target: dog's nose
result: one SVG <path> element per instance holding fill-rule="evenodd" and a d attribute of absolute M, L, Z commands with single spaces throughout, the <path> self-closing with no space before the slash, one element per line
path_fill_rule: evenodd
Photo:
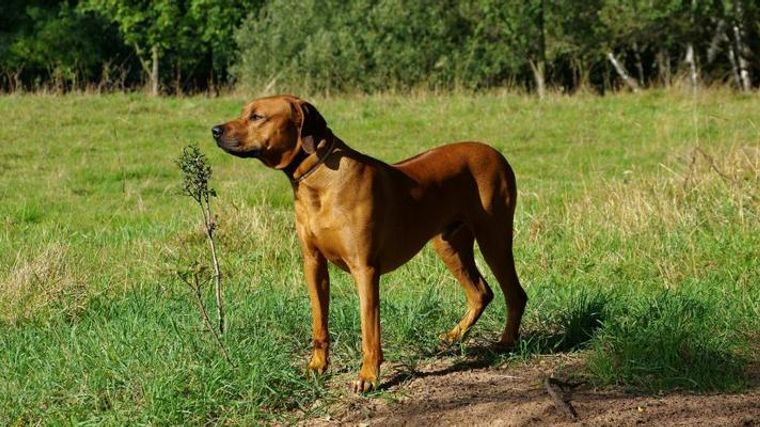
<path fill-rule="evenodd" d="M 223 126 L 214 126 L 211 131 L 212 131 L 212 134 L 215 139 L 218 139 L 223 135 L 224 131 Z"/>

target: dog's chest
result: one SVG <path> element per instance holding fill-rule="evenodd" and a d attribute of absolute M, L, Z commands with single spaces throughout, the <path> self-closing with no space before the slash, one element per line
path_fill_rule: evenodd
<path fill-rule="evenodd" d="M 356 212 L 338 201 L 325 197 L 317 198 L 297 198 L 295 205 L 297 226 L 302 239 L 306 245 L 317 249 L 329 260 L 340 266 L 347 264 L 349 260 L 344 259 L 344 255 L 356 252 L 352 250 L 356 234 L 355 225 L 357 220 L 355 216 Z"/>

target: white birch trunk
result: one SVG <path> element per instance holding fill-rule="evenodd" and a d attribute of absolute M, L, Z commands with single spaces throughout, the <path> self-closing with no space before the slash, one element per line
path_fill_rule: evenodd
<path fill-rule="evenodd" d="M 712 38 L 709 46 L 707 52 L 707 63 L 710 64 L 714 61 L 717 55 L 720 50 L 720 46 L 723 42 L 727 40 L 725 33 L 725 21 L 721 19 L 718 23 L 714 34 Z"/>
<path fill-rule="evenodd" d="M 732 74 L 734 78 L 736 84 L 738 88 L 742 88 L 742 82 L 735 56 L 734 49 L 732 46 L 729 46 L 728 53 L 729 61 L 731 65 L 732 69 Z"/>
<path fill-rule="evenodd" d="M 539 97 L 542 100 L 545 96 L 545 66 L 543 61 L 534 61 L 530 60 L 529 63 L 531 67 L 533 73 L 536 86 L 536 90 Z"/>
<path fill-rule="evenodd" d="M 689 43 L 687 46 L 686 56 L 685 60 L 689 66 L 689 74 L 692 87 L 696 89 L 698 82 L 698 76 L 695 61 L 693 44 Z"/>
<path fill-rule="evenodd" d="M 743 42 L 743 32 L 742 23 L 743 13 L 741 3 L 739 0 L 734 0 L 734 23 L 733 27 L 736 50 L 736 57 L 741 84 L 740 86 L 743 91 L 749 91 L 751 88 L 751 80 L 749 74 L 747 58 L 748 56 L 748 49 Z"/>
<path fill-rule="evenodd" d="M 151 96 L 159 96 L 159 50 L 157 45 L 154 45 L 151 50 L 152 58 L 151 60 L 152 64 L 150 75 L 151 85 Z"/>
<path fill-rule="evenodd" d="M 637 92 L 639 88 L 639 84 L 635 79 L 630 76 L 622 64 L 618 62 L 616 58 L 612 52 L 608 52 L 607 56 L 610 62 L 611 62 L 617 73 L 629 87 L 633 92 Z"/>
<path fill-rule="evenodd" d="M 537 93 L 540 99 L 544 99 L 545 95 L 545 76 L 546 52 L 545 29 L 545 0 L 541 0 L 537 24 L 539 31 L 539 46 L 538 59 L 535 61 L 531 60 L 529 62 L 533 72 L 536 85 Z"/>
<path fill-rule="evenodd" d="M 151 95 L 156 97 L 159 93 L 159 50 L 157 45 L 154 45 L 151 49 L 151 60 L 148 60 L 142 56 L 146 52 L 135 42 L 133 46 L 134 48 L 138 59 L 142 67 L 144 74 L 147 76 L 151 86 Z"/>

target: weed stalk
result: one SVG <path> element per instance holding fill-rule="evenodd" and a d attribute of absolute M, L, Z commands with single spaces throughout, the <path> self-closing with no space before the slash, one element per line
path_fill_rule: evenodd
<path fill-rule="evenodd" d="M 234 365 L 221 339 L 219 334 L 212 324 L 202 297 L 202 286 L 200 285 L 199 272 L 196 266 L 191 272 L 179 273 L 179 277 L 188 285 L 192 292 L 198 305 L 200 311 L 205 325 L 211 332 L 223 356 L 228 363 L 233 366 Z M 192 275 L 192 281 L 187 277 Z"/>
<path fill-rule="evenodd" d="M 208 186 L 212 171 L 206 157 L 195 144 L 185 147 L 177 163 L 183 173 L 183 194 L 194 199 L 201 210 L 206 235 L 209 245 L 214 271 L 214 281 L 219 335 L 223 335 L 225 330 L 225 320 L 223 296 L 221 280 L 222 276 L 220 269 L 214 237 L 217 226 L 216 221 L 211 212 L 210 203 L 211 197 L 216 197 L 216 192 Z"/>

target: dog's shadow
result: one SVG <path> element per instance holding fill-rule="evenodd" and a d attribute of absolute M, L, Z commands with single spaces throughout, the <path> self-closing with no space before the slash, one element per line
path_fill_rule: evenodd
<path fill-rule="evenodd" d="M 442 376 L 457 372 L 499 366 L 511 360 L 534 356 L 573 352 L 586 347 L 607 317 L 608 298 L 597 295 L 593 297 L 579 295 L 576 302 L 570 308 L 560 312 L 551 319 L 532 320 L 517 346 L 506 348 L 479 337 L 444 347 L 440 347 L 424 352 L 423 358 L 454 359 L 454 363 L 439 369 L 425 370 L 418 370 L 414 363 L 400 364 L 396 366 L 396 370 L 378 389 L 388 390 L 414 379 Z"/>
<path fill-rule="evenodd" d="M 453 373 L 497 366 L 503 363 L 510 357 L 512 349 L 503 348 L 493 344 L 485 343 L 477 343 L 463 348 L 460 344 L 439 348 L 434 351 L 429 352 L 428 356 L 457 358 L 455 362 L 447 366 L 436 369 L 422 371 L 410 364 L 400 364 L 395 367 L 395 372 L 389 375 L 386 381 L 380 384 L 379 390 L 387 391 L 414 379 L 443 376 Z"/>

